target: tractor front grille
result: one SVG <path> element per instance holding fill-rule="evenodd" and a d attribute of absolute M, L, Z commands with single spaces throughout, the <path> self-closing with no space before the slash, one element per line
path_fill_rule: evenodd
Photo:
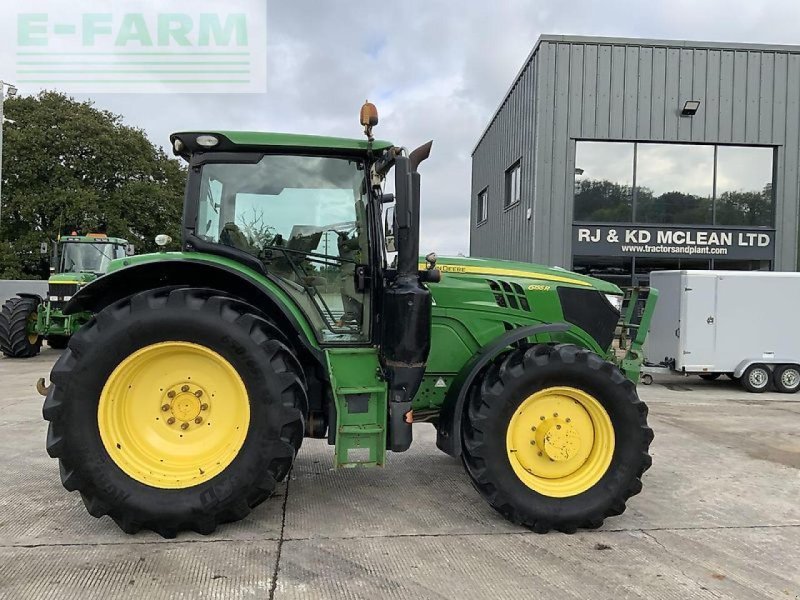
<path fill-rule="evenodd" d="M 67 302 L 77 293 L 79 286 L 77 283 L 56 283 L 50 283 L 48 287 L 48 299 L 52 309 L 62 309 Z"/>
<path fill-rule="evenodd" d="M 517 310 L 522 310 L 530 312 L 531 309 L 523 288 L 519 284 L 500 280 L 486 280 L 498 305 L 503 308 L 509 308 Z"/>

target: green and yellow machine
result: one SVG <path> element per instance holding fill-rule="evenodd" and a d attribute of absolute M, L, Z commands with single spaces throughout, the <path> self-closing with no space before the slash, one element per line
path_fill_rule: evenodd
<path fill-rule="evenodd" d="M 627 300 L 616 285 L 556 268 L 486 259 L 419 257 L 420 164 L 430 153 L 431 143 L 411 152 L 371 137 L 378 113 L 368 103 L 361 111 L 367 140 L 252 132 L 185 132 L 171 136 L 174 153 L 189 162 L 181 250 L 113 260 L 107 275 L 81 289 L 65 307 L 65 313 L 96 315 L 71 338 L 68 348 L 53 367 L 43 413 L 48 422 L 47 451 L 60 461 L 61 481 L 67 490 L 79 491 L 91 516 L 110 515 L 126 533 L 149 528 L 168 538 L 185 529 L 210 534 L 219 524 L 244 518 L 288 475 L 304 437 L 328 439 L 337 468 L 383 466 L 388 452 L 403 452 L 411 446 L 415 422 L 434 425 L 439 449 L 460 459 L 479 493 L 506 518 L 540 532 L 600 526 L 607 516 L 623 513 L 627 499 L 641 490 L 641 476 L 650 465 L 647 409 L 636 394 L 641 348 L 656 298 L 655 290 L 638 290 Z M 385 192 L 386 179 L 394 175 L 394 193 Z M 614 340 L 625 332 L 625 348 Z"/>
<path fill-rule="evenodd" d="M 65 348 L 71 335 L 92 318 L 89 312 L 80 312 L 68 315 L 63 312 L 64 306 L 81 288 L 103 275 L 113 261 L 126 255 L 131 247 L 126 240 L 110 237 L 104 234 L 73 235 L 61 236 L 53 246 L 51 257 L 51 275 L 48 281 L 47 295 L 43 297 L 36 294 L 21 293 L 5 302 L 0 312 L 0 351 L 8 358 L 29 358 L 39 354 L 43 341 L 47 340 L 49 346 L 59 349 Z M 50 254 L 48 244 L 42 244 L 42 254 Z"/>

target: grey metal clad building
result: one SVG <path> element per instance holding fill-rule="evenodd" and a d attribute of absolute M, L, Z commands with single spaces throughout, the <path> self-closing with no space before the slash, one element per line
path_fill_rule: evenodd
<path fill-rule="evenodd" d="M 646 281 L 653 270 L 688 268 L 795 270 L 798 265 L 798 240 L 800 133 L 800 47 L 546 35 L 540 38 L 473 151 L 470 254 L 558 265 L 624 283 Z"/>

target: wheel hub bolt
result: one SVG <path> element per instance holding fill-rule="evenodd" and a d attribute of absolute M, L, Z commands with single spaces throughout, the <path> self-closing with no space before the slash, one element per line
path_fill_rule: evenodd
<path fill-rule="evenodd" d="M 560 430 L 561 429 L 561 425 L 559 423 L 557 426 L 556 424 L 556 429 Z"/>
<path fill-rule="evenodd" d="M 161 410 L 165 412 L 169 410 L 170 409 L 170 405 L 168 404 L 164 404 L 161 406 Z"/>
<path fill-rule="evenodd" d="M 169 417 L 169 419 L 167 421 L 168 424 L 171 425 L 175 423 L 175 418 L 173 417 Z"/>
<path fill-rule="evenodd" d="M 197 424 L 201 424 L 203 420 L 202 417 L 199 416 L 195 418 L 194 421 Z"/>
<path fill-rule="evenodd" d="M 538 453 L 538 457 L 539 456 L 541 457 L 543 454 L 540 450 Z"/>
<path fill-rule="evenodd" d="M 556 412 L 554 412 L 553 415 L 554 418 L 557 418 L 558 417 L 558 413 Z"/>
<path fill-rule="evenodd" d="M 540 416 L 540 420 L 544 421 L 545 420 L 545 416 Z"/>
<path fill-rule="evenodd" d="M 174 392 L 176 391 L 170 390 L 167 395 L 170 399 L 175 397 L 176 393 Z"/>
<path fill-rule="evenodd" d="M 181 387 L 181 391 L 183 392 L 187 392 L 189 391 L 189 387 L 188 385 L 184 385 Z"/>
<path fill-rule="evenodd" d="M 181 425 L 181 429 L 184 430 L 188 429 L 189 425 L 189 423 L 187 422 L 183 422 Z"/>
<path fill-rule="evenodd" d="M 198 398 L 202 397 L 203 393 L 203 391 L 202 390 L 198 390 L 195 392 L 195 396 Z"/>
<path fill-rule="evenodd" d="M 203 402 L 200 406 L 200 410 L 203 411 L 207 410 L 208 408 L 208 404 L 204 403 Z"/>
<path fill-rule="evenodd" d="M 566 422 L 569 423 L 571 422 L 571 419 L 570 418 L 566 418 Z"/>

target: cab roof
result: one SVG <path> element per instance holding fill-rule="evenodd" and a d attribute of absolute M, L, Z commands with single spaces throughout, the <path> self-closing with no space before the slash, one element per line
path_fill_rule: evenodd
<path fill-rule="evenodd" d="M 366 153 L 370 147 L 367 139 L 358 139 L 272 132 L 234 131 L 197 131 L 195 132 L 180 132 L 172 134 L 170 138 L 174 154 L 186 158 L 195 152 L 206 151 L 273 151 L 282 149 L 296 151 L 329 151 L 359 154 Z M 219 143 L 212 147 L 202 147 L 197 140 L 201 136 L 212 136 L 218 139 Z M 371 147 L 373 151 L 381 151 L 394 146 L 391 142 L 380 140 L 373 140 Z M 181 142 L 180 147 L 176 147 L 177 140 Z"/>
<path fill-rule="evenodd" d="M 91 234 L 89 235 L 63 235 L 59 236 L 58 241 L 63 243 L 66 242 L 91 243 L 99 244 L 108 243 L 118 245 L 127 245 L 127 240 L 121 238 L 111 237 L 100 234 Z"/>

